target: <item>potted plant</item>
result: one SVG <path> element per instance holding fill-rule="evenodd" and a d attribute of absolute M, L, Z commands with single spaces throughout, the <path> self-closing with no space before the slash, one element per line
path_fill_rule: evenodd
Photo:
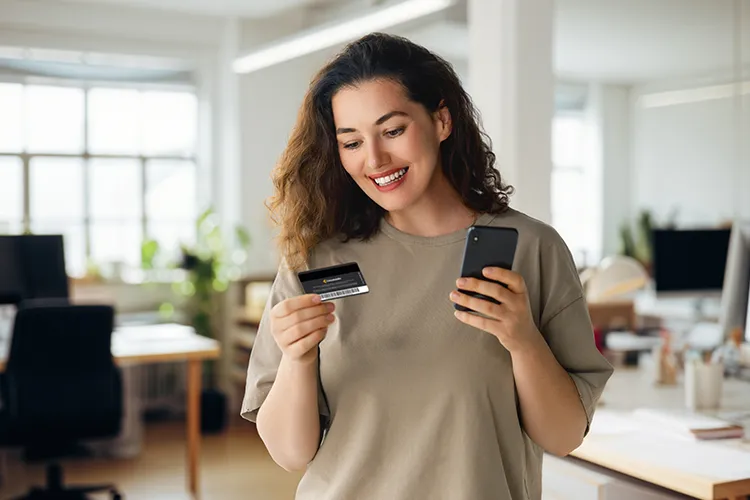
<path fill-rule="evenodd" d="M 629 222 L 624 222 L 620 227 L 620 246 L 619 253 L 637 260 L 644 266 L 650 275 L 652 271 L 653 245 L 653 235 L 654 223 L 652 213 L 645 209 L 640 211 L 635 224 L 635 234 Z"/>
<path fill-rule="evenodd" d="M 181 245 L 181 253 L 179 265 L 184 271 L 184 281 L 174 284 L 175 292 L 184 297 L 185 301 L 183 312 L 197 334 L 216 339 L 220 330 L 221 297 L 228 288 L 231 281 L 238 278 L 246 258 L 246 250 L 250 243 L 249 233 L 241 226 L 234 227 L 234 241 L 228 242 L 224 237 L 218 218 L 213 209 L 209 208 L 196 219 L 196 239 L 193 246 Z M 203 391 L 201 397 L 202 413 L 201 428 L 204 433 L 220 432 L 226 426 L 227 405 L 227 397 L 219 388 L 215 363 L 212 359 L 204 363 Z"/>

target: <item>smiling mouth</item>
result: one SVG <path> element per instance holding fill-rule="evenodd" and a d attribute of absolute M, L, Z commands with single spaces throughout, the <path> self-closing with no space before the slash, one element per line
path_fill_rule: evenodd
<path fill-rule="evenodd" d="M 381 187 L 385 187 L 389 185 L 397 182 L 405 175 L 409 168 L 410 167 L 405 167 L 389 175 L 370 179 L 378 186 Z"/>

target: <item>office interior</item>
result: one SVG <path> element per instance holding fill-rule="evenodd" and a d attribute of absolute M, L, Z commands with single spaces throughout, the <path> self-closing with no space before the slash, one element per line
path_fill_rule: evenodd
<path fill-rule="evenodd" d="M 377 30 L 405 36 L 448 59 L 474 99 L 498 155 L 498 170 L 517 188 L 510 205 L 552 225 L 566 241 L 580 271 L 597 343 L 615 368 L 583 445 L 568 457 L 544 456 L 543 499 L 748 498 L 750 481 L 750 139 L 750 0 L 556 0 L 128 0 L 1 0 L 0 11 L 0 364 L 3 372 L 0 441 L 0 498 L 24 497 L 33 488 L 109 484 L 88 498 L 171 499 L 292 499 L 301 473 L 286 472 L 271 460 L 251 423 L 238 418 L 247 364 L 278 259 L 265 200 L 272 192 L 270 173 L 284 147 L 311 76 L 356 33 Z M 42 431 L 39 404 L 60 415 L 53 430 Z M 5 416 L 22 399 L 28 420 Z M 17 382 L 33 371 L 37 380 L 26 386 Z M 82 426 L 76 411 L 98 423 Z"/>

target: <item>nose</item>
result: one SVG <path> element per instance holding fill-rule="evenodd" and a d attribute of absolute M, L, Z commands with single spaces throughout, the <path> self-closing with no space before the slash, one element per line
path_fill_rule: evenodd
<path fill-rule="evenodd" d="M 386 150 L 383 149 L 378 141 L 371 141 L 367 150 L 367 165 L 370 170 L 376 170 L 382 166 L 387 165 L 390 161 L 390 157 Z"/>

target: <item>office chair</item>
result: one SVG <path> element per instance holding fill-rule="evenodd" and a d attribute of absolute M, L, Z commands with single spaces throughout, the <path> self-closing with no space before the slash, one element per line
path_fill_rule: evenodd
<path fill-rule="evenodd" d="M 83 441 L 115 437 L 120 432 L 123 409 L 122 379 L 111 355 L 111 336 L 114 325 L 114 308 L 101 305 L 54 305 L 37 303 L 21 304 L 16 315 L 2 390 L 3 407 L 0 411 L 0 446 L 24 447 L 28 456 L 38 453 L 45 458 L 60 458 L 73 446 Z M 47 466 L 47 479 L 45 488 L 32 488 L 22 500 L 84 500 L 87 493 L 106 491 L 116 500 L 122 497 L 112 485 L 66 488 L 63 484 L 61 467 L 57 463 Z"/>

